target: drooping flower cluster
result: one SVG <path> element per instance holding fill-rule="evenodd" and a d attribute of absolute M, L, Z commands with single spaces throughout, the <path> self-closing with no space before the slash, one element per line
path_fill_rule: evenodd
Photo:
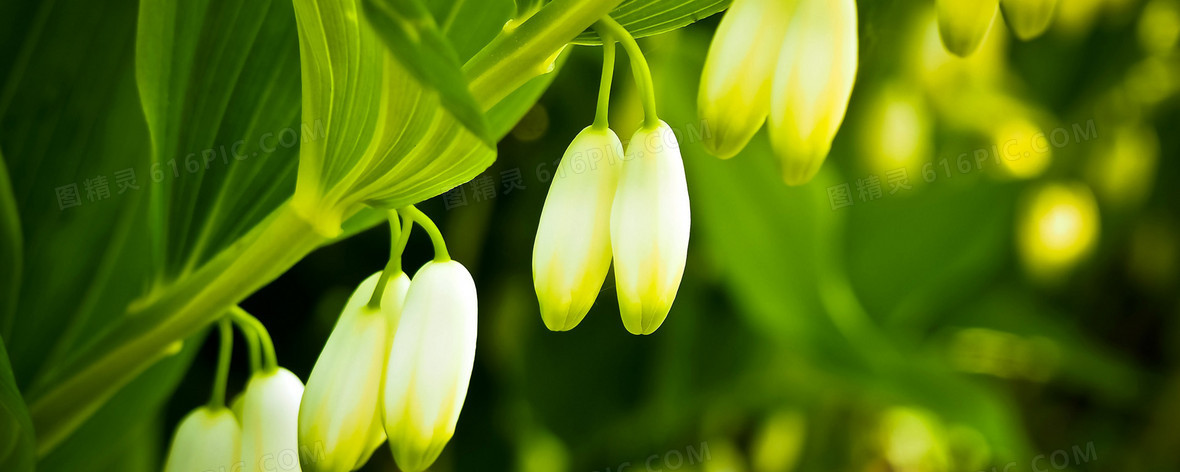
<path fill-rule="evenodd" d="M 165 467 L 168 472 L 200 472 L 209 470 L 343 472 L 359 469 L 387 439 L 394 458 L 402 471 L 415 472 L 429 468 L 453 435 L 473 368 L 477 327 L 476 286 L 462 264 L 450 259 L 437 228 L 418 210 L 408 206 L 400 213 L 424 226 L 435 244 L 435 260 L 424 265 L 411 280 L 401 269 L 400 256 L 410 229 L 409 219 L 401 232 L 395 223 L 391 260 L 386 269 L 364 280 L 350 297 L 312 371 L 306 386 L 291 371 L 278 367 L 264 326 L 242 311 L 234 316 L 250 340 L 260 339 L 262 348 L 251 342 L 254 371 L 240 400 L 240 411 L 233 413 L 216 401 L 189 414 L 177 430 Z M 224 389 L 224 369 L 219 369 L 220 389 Z"/>
<path fill-rule="evenodd" d="M 790 185 L 800 185 L 810 181 L 819 170 L 843 121 L 856 77 L 858 56 L 856 6 L 853 0 L 736 0 L 722 19 L 707 56 L 698 99 L 698 112 L 713 132 L 703 143 L 711 153 L 722 158 L 731 158 L 744 148 L 764 122 L 768 121 L 771 144 L 783 167 L 783 180 Z"/>
<path fill-rule="evenodd" d="M 956 55 L 963 57 L 969 56 L 976 51 L 991 28 L 998 11 L 1002 9 L 1004 19 L 1016 36 L 1023 40 L 1033 39 L 1044 33 L 1051 24 L 1059 0 L 937 0 L 937 7 L 940 35 L 946 49 Z"/>
<path fill-rule="evenodd" d="M 625 328 L 633 334 L 652 334 L 665 320 L 678 290 L 686 262 L 690 223 L 690 212 L 686 178 L 678 144 L 672 129 L 655 116 L 650 74 L 635 41 L 608 18 L 601 23 L 606 56 L 598 119 L 576 136 L 562 157 L 542 210 L 533 252 L 533 276 L 543 321 L 551 331 L 572 330 L 583 319 L 595 301 L 613 260 L 620 312 Z M 613 60 L 614 39 L 620 39 L 628 51 L 645 97 L 645 123 L 630 139 L 625 152 L 617 135 L 606 126 L 605 111 Z"/>

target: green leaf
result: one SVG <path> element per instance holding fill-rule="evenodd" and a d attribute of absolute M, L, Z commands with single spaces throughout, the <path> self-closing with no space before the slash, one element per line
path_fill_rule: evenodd
<path fill-rule="evenodd" d="M 372 27 L 359 20 L 358 1 L 329 2 L 295 1 L 301 48 L 304 102 L 302 111 L 305 122 L 325 122 L 327 139 L 301 145 L 297 188 L 293 206 L 330 236 L 337 234 L 346 212 L 354 211 L 358 203 L 384 207 L 404 206 L 438 195 L 474 177 L 493 162 L 496 150 L 441 108 L 440 95 L 424 88 L 402 64 L 390 54 Z"/>
<path fill-rule="evenodd" d="M 438 93 L 445 108 L 460 122 L 490 146 L 495 146 L 489 134 L 482 111 L 468 88 L 466 78 L 461 69 L 462 65 L 457 54 L 447 38 L 437 25 L 430 11 L 418 0 L 364 0 L 365 15 L 385 44 L 402 65 L 423 85 Z"/>
<path fill-rule="evenodd" d="M 127 459 L 120 454 L 133 447 L 135 441 L 142 439 L 138 432 L 145 428 L 153 426 L 197 354 L 208 330 L 203 330 L 198 334 L 193 336 L 176 346 L 177 350 L 155 364 L 137 377 L 104 404 L 69 437 L 39 462 L 38 470 L 42 472 L 63 472 L 94 469 L 96 465 L 116 464 Z"/>
<path fill-rule="evenodd" d="M 20 293 L 7 344 L 17 382 L 28 392 L 35 376 L 44 377 L 91 335 L 122 316 L 129 301 L 143 293 L 154 271 L 149 265 L 147 232 L 130 230 L 147 226 L 144 209 L 149 195 L 147 136 L 133 78 L 135 1 L 114 1 L 97 10 L 83 0 L 69 0 L 52 4 L 42 3 L 34 16 L 44 21 L 43 28 L 29 28 L 29 36 L 18 42 L 23 63 L 9 73 L 5 87 L 12 94 L 0 122 L 0 135 L 18 212 L 23 215 L 24 257 Z M 133 172 L 135 188 L 120 188 L 118 174 Z"/>
<path fill-rule="evenodd" d="M 17 387 L 4 342 L 0 338 L 0 470 L 15 472 L 28 472 L 34 470 L 35 458 L 34 434 L 32 422 L 21 394 Z"/>
<path fill-rule="evenodd" d="M 152 165 L 145 176 L 151 178 L 152 206 L 155 252 L 163 260 L 162 277 L 169 281 L 193 270 L 250 229 L 292 194 L 298 142 L 323 138 L 324 123 L 299 123 L 298 54 L 292 10 L 287 2 L 206 0 L 185 1 L 145 0 L 140 3 L 136 49 L 136 78 L 152 139 Z"/>
<path fill-rule="evenodd" d="M 480 1 L 458 0 L 428 0 L 425 5 L 430 9 L 440 28 L 454 48 L 460 63 L 465 63 L 501 32 L 514 13 L 514 2 L 510 0 L 486 0 Z"/>
<path fill-rule="evenodd" d="M 616 20 L 636 38 L 650 36 L 675 30 L 722 11 L 728 7 L 732 0 L 626 0 L 610 12 L 610 16 Z M 593 30 L 587 30 L 574 39 L 573 44 L 600 45 L 602 41 Z"/>
<path fill-rule="evenodd" d="M 19 216 L 7 169 L 2 152 L 0 152 L 0 260 L 9 261 L 0 271 L 0 338 L 9 337 L 17 300 L 19 295 L 23 255 L 23 243 Z"/>

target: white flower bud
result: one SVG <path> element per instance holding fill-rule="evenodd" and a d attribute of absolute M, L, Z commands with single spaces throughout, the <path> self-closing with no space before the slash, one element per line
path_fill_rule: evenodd
<path fill-rule="evenodd" d="M 291 372 L 281 367 L 269 372 L 260 371 L 253 374 L 248 383 L 243 397 L 241 454 L 242 472 L 300 471 L 297 425 L 300 401 L 304 388 L 302 382 Z"/>
<path fill-rule="evenodd" d="M 382 296 L 380 309 L 374 310 L 367 306 L 382 273 L 377 272 L 362 282 L 350 297 L 311 373 L 302 397 L 299 412 L 299 443 L 305 448 L 321 446 L 325 454 L 312 460 L 301 455 L 303 472 L 346 472 L 359 469 L 386 438 L 381 419 L 380 402 L 381 380 L 388 351 L 410 281 L 404 272 L 390 277 Z"/>
<path fill-rule="evenodd" d="M 857 73 L 858 46 L 856 5 L 853 0 L 800 0 L 787 32 L 775 72 L 769 123 L 771 142 L 783 165 L 783 179 L 789 185 L 800 185 L 812 180 L 829 153 L 832 142 L 845 116 Z"/>
<path fill-rule="evenodd" d="M 675 298 L 685 268 L 690 228 L 690 211 L 687 184 L 681 154 L 673 130 L 662 120 L 656 128 L 642 128 L 634 134 L 628 146 L 611 214 L 611 239 L 614 256 L 615 277 L 622 320 L 627 330 L 634 334 L 651 334 L 663 323 Z"/>
<path fill-rule="evenodd" d="M 200 407 L 183 418 L 178 426 L 165 463 L 164 472 L 199 472 L 229 470 L 239 461 L 241 428 L 236 418 L 230 410 L 223 408 Z"/>
<path fill-rule="evenodd" d="M 712 130 L 703 142 L 708 151 L 718 157 L 728 159 L 742 150 L 764 122 L 769 112 L 773 75 L 795 0 L 735 0 L 721 20 L 709 49 L 701 79 L 698 101 L 699 116 Z"/>
<path fill-rule="evenodd" d="M 960 57 L 965 57 L 975 53 L 990 29 L 998 9 L 998 0 L 936 0 L 937 7 L 939 30 L 942 41 L 947 50 Z"/>
<path fill-rule="evenodd" d="M 409 287 L 404 308 L 389 354 L 383 393 L 385 426 L 394 458 L 399 468 L 406 472 L 419 472 L 431 466 L 453 434 L 465 398 L 473 367 L 477 329 L 477 302 L 475 285 L 466 268 L 456 261 L 426 263 L 414 276 Z"/>
<path fill-rule="evenodd" d="M 539 222 L 533 253 L 533 276 L 543 321 L 550 330 L 561 331 L 572 329 L 584 318 L 600 291 L 611 263 L 610 230 L 610 214 L 623 156 L 622 144 L 612 130 L 587 127 L 575 137 L 563 156 L 548 192 Z"/>

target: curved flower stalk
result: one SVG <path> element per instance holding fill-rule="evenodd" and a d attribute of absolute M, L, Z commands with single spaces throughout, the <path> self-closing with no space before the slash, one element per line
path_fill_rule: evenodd
<path fill-rule="evenodd" d="M 533 277 L 543 319 L 549 330 L 562 331 L 574 328 L 585 316 L 600 292 L 611 262 L 610 215 L 622 162 L 623 148 L 619 139 L 610 128 L 586 127 L 577 135 L 563 156 L 548 192 L 540 219 L 533 251 Z"/>
<path fill-rule="evenodd" d="M 1058 0 L 1001 0 L 1000 5 L 1005 20 L 1016 36 L 1023 40 L 1031 40 L 1043 34 L 1051 24 L 1056 10 Z"/>
<path fill-rule="evenodd" d="M 387 48 L 377 42 L 354 1 L 297 0 L 293 3 L 299 35 L 302 78 L 302 126 L 323 127 L 322 137 L 301 144 L 296 194 L 239 237 L 216 251 L 212 258 L 133 303 L 114 326 L 32 385 L 26 398 L 37 435 L 37 453 L 43 457 L 60 444 L 129 381 L 167 353 L 168 347 L 216 321 L 226 309 L 267 284 L 316 248 L 342 235 L 340 220 L 353 216 L 366 205 L 394 207 L 431 198 L 466 181 L 490 164 L 495 151 L 452 120 L 433 119 L 440 114 L 432 96 L 387 57 Z M 495 110 L 499 119 L 512 120 L 528 109 L 522 103 L 543 87 L 521 89 L 571 40 L 612 9 L 622 0 L 553 0 L 513 29 L 502 31 L 462 67 L 472 94 L 483 111 Z"/>
<path fill-rule="evenodd" d="M 771 142 L 775 152 L 783 162 L 783 179 L 789 185 L 801 185 L 812 179 L 828 155 L 832 142 L 845 116 L 856 76 L 858 58 L 856 5 L 853 0 L 800 0 L 786 35 L 775 72 L 769 121 Z"/>
<path fill-rule="evenodd" d="M 998 0 L 937 0 L 937 7 L 940 36 L 946 49 L 957 56 L 964 57 L 971 55 L 976 51 L 991 27 L 998 9 Z"/>
<path fill-rule="evenodd" d="M 651 334 L 663 323 L 675 298 L 685 268 L 691 220 L 686 178 L 679 148 L 674 132 L 665 122 L 659 121 L 656 127 L 644 127 L 635 133 L 628 145 L 611 214 L 610 229 L 615 268 L 615 277 L 622 320 L 627 330 L 633 334 Z"/>
<path fill-rule="evenodd" d="M 299 404 L 305 387 L 299 378 L 289 371 L 277 366 L 273 344 L 264 326 L 255 318 L 238 307 L 233 307 L 229 314 L 241 328 L 247 340 L 251 340 L 251 361 L 253 372 L 241 397 L 241 420 L 242 426 L 240 470 L 244 472 L 273 471 L 300 471 L 298 435 Z"/>
<path fill-rule="evenodd" d="M 197 472 L 231 470 L 234 464 L 238 463 L 240 454 L 241 428 L 233 412 L 223 406 L 219 408 L 203 406 L 185 416 L 179 423 L 164 466 L 164 472 Z"/>
<path fill-rule="evenodd" d="M 711 154 L 724 159 L 731 158 L 744 148 L 766 119 L 769 112 L 774 69 L 778 59 L 795 0 L 735 0 L 723 17 L 710 46 L 702 75 L 698 98 L 698 112 L 701 119 L 708 124 L 712 131 L 702 143 Z"/>
<path fill-rule="evenodd" d="M 299 444 L 305 449 L 325 451 L 315 457 L 301 456 L 303 472 L 347 472 L 360 468 L 385 439 L 380 412 L 381 381 L 390 342 L 394 333 L 410 281 L 409 277 L 399 269 L 384 286 L 377 309 L 372 308 L 368 302 L 378 287 L 382 273 L 375 273 L 362 282 L 350 297 L 310 375 L 300 403 L 298 428 Z M 391 257 L 401 258 L 399 253 Z"/>
<path fill-rule="evenodd" d="M 466 267 L 450 259 L 438 229 L 425 215 L 411 206 L 399 211 L 424 226 L 435 246 L 435 259 L 421 267 L 411 281 L 406 296 L 404 308 L 389 353 L 382 394 L 384 425 L 395 461 L 404 472 L 416 472 L 424 470 L 434 462 L 452 436 L 465 398 L 473 367 L 477 332 L 477 301 L 475 284 Z"/>

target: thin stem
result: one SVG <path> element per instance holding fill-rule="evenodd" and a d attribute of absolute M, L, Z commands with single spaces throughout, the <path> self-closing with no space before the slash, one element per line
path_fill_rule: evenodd
<path fill-rule="evenodd" d="M 653 128 L 659 126 L 659 120 L 656 110 L 656 100 L 652 75 L 649 67 L 638 44 L 628 31 L 616 21 L 609 16 L 605 16 L 594 26 L 600 30 L 600 35 L 605 32 L 619 40 L 629 56 L 637 85 L 642 98 L 645 117 L 644 124 L 645 128 Z M 604 35 L 604 44 L 607 39 Z"/>
<path fill-rule="evenodd" d="M 397 211 L 402 215 L 416 222 L 427 232 L 431 239 L 434 247 L 435 255 L 434 262 L 445 262 L 451 260 L 443 238 L 437 226 L 422 212 L 412 205 L 409 205 Z"/>
<path fill-rule="evenodd" d="M 208 406 L 212 409 L 224 408 L 227 380 L 232 355 L 233 341 L 233 333 L 230 318 L 221 318 L 219 323 L 220 341 L 218 362 L 211 397 Z"/>
<path fill-rule="evenodd" d="M 399 216 L 396 211 L 390 211 L 389 216 L 389 221 L 391 236 L 391 246 L 389 260 L 380 277 L 372 295 L 367 305 L 370 310 L 378 310 L 386 287 L 390 278 L 394 275 L 402 273 L 402 255 L 407 244 L 412 227 L 412 222 L 410 218 L 404 218 L 404 221 L 399 221 Z"/>
<path fill-rule="evenodd" d="M 604 129 L 608 128 L 609 99 L 613 76 L 615 57 L 615 41 L 608 31 L 604 29 L 599 31 L 599 34 L 602 39 L 604 52 L 603 59 L 603 64 L 596 113 L 592 127 L 599 129 Z"/>
<path fill-rule="evenodd" d="M 293 209 L 289 201 L 278 208 L 245 236 L 240 238 L 196 271 L 157 293 L 153 293 L 129 308 L 123 322 L 98 336 L 63 363 L 40 376 L 25 396 L 38 435 L 37 454 L 42 458 L 57 446 L 121 388 L 157 361 L 171 355 L 170 346 L 198 332 L 224 315 L 225 311 L 277 277 L 327 240 Z"/>
<path fill-rule="evenodd" d="M 236 322 L 245 329 L 247 325 L 261 343 L 262 361 L 262 372 L 273 372 L 277 367 L 277 360 L 272 339 L 265 327 L 259 320 L 238 306 L 231 307 L 231 315 Z"/>
<path fill-rule="evenodd" d="M 252 326 L 246 325 L 241 323 L 237 323 L 247 344 L 248 348 L 249 359 L 251 372 L 255 372 L 260 370 L 262 366 L 262 358 L 259 337 L 255 334 Z"/>
<path fill-rule="evenodd" d="M 464 64 L 463 71 L 468 78 L 470 90 L 483 110 L 488 110 L 511 92 L 535 77 L 550 71 L 552 62 L 568 43 L 597 20 L 607 14 L 623 0 L 552 0 L 525 21 L 514 28 L 505 28 L 486 46 Z"/>

